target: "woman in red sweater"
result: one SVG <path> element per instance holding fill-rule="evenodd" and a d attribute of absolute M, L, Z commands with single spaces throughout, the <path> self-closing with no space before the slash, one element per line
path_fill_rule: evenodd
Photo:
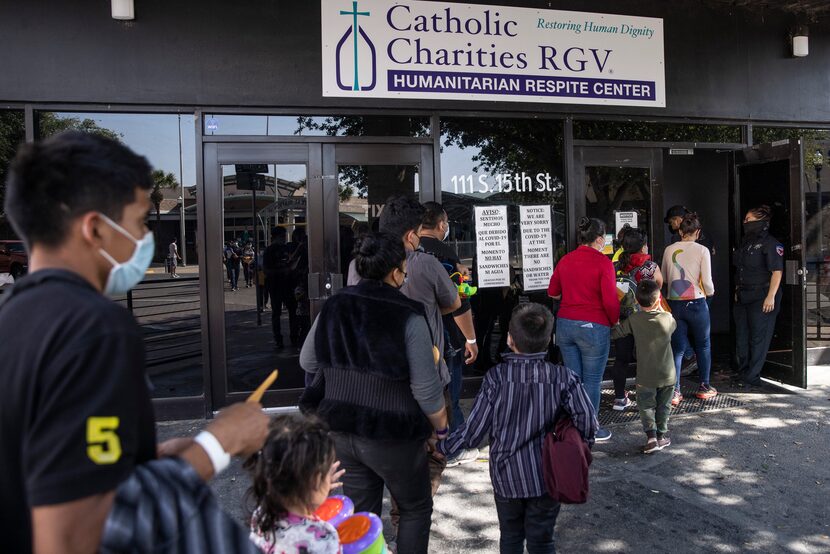
<path fill-rule="evenodd" d="M 619 319 L 620 306 L 616 286 L 615 272 L 611 260 L 602 253 L 605 246 L 605 224 L 598 219 L 582 217 L 578 224 L 580 246 L 562 258 L 556 266 L 550 282 L 548 293 L 552 298 L 561 300 L 556 326 L 556 342 L 562 353 L 565 366 L 572 370 L 581 380 L 597 414 L 601 395 L 601 383 L 609 353 L 610 329 Z M 610 431 L 600 428 L 595 436 L 597 441 L 608 440 L 611 436 Z"/>

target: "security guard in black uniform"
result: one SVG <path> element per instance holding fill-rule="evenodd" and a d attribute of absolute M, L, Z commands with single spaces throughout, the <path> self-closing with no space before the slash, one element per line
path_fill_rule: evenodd
<path fill-rule="evenodd" d="M 736 325 L 737 356 L 739 376 L 742 382 L 756 386 L 761 385 L 760 376 L 774 331 L 776 317 L 780 309 L 782 292 L 780 286 L 782 280 L 784 247 L 777 239 L 769 235 L 771 212 L 769 206 L 764 205 L 748 210 L 743 223 L 744 233 L 743 241 L 735 253 L 736 277 L 737 285 L 734 314 Z"/>

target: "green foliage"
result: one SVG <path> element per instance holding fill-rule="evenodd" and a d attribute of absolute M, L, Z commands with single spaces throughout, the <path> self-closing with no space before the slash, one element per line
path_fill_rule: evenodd
<path fill-rule="evenodd" d="M 709 125 L 686 123 L 673 123 L 630 121 L 574 121 L 574 137 L 579 140 L 633 141 L 654 142 L 701 142 L 738 144 L 743 140 L 740 126 L 718 125 Z"/>
<path fill-rule="evenodd" d="M 454 146 L 476 152 L 472 157 L 474 174 L 480 170 L 490 174 L 503 173 L 512 174 L 526 171 L 547 173 L 558 178 L 562 175 L 563 144 L 561 122 L 555 120 L 447 118 L 441 121 L 441 138 L 443 147 Z M 556 205 L 564 200 L 564 189 L 560 181 L 554 190 L 535 194 L 534 201 Z M 497 195 L 499 199 L 521 203 L 526 194 L 515 191 Z"/>
<path fill-rule="evenodd" d="M 5 184 L 9 165 L 19 146 L 25 139 L 25 129 L 24 112 L 20 110 L 11 110 L 7 111 L 0 111 L 0 236 L 11 236 L 11 230 L 5 222 L 3 215 L 3 208 L 5 196 Z M 99 126 L 92 118 L 62 117 L 52 112 L 40 112 L 38 116 L 38 137 L 43 138 L 67 130 L 78 130 L 102 135 L 120 141 L 120 135 L 108 129 Z"/>
<path fill-rule="evenodd" d="M 294 134 L 302 135 L 309 131 L 316 131 L 321 132 L 328 136 L 405 136 L 420 137 L 429 135 L 430 127 L 430 121 L 428 117 L 383 116 L 335 116 L 323 117 L 301 116 L 297 118 L 298 127 Z M 369 177 L 365 166 L 341 166 L 339 173 L 339 195 L 340 201 L 348 201 L 351 197 L 367 198 Z"/>
<path fill-rule="evenodd" d="M 66 117 L 53 112 L 39 112 L 37 118 L 38 138 L 43 138 L 68 130 L 76 130 L 96 134 L 110 138 L 114 140 L 121 141 L 122 135 L 111 130 L 100 126 L 92 118 Z"/>
<path fill-rule="evenodd" d="M 152 177 L 154 185 L 150 195 L 150 199 L 156 210 L 158 217 L 159 207 L 164 197 L 164 190 L 174 190 L 178 188 L 179 184 L 176 176 L 172 173 L 166 172 L 157 169 L 152 172 Z"/>
<path fill-rule="evenodd" d="M 9 165 L 18 147 L 25 139 L 24 113 L 21 111 L 0 111 L 0 182 L 5 183 L 6 178 Z M 4 186 L 0 186 L 0 201 L 3 197 Z M 2 209 L 2 202 L 0 202 L 0 209 Z"/>

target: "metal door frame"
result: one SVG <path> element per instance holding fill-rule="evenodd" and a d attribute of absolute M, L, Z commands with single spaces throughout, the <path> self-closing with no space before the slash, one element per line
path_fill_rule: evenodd
<path fill-rule="evenodd" d="M 320 144 L 273 144 L 205 143 L 204 148 L 204 229 L 201 234 L 205 243 L 205 256 L 200 269 L 203 273 L 207 299 L 207 310 L 208 364 L 210 374 L 211 400 L 210 412 L 232 403 L 244 400 L 249 393 L 243 392 L 232 392 L 228 391 L 224 291 L 224 275 L 219 263 L 207 263 L 213 259 L 211 252 L 221 253 L 224 233 L 223 207 L 222 165 L 257 163 L 305 165 L 307 182 L 307 220 L 323 220 L 323 213 Z M 318 230 L 308 225 L 309 257 L 309 272 L 320 271 L 317 265 L 322 258 L 323 240 Z M 288 391 L 267 391 L 263 399 L 263 406 L 280 405 L 296 399 L 296 392 Z"/>
<path fill-rule="evenodd" d="M 205 246 L 201 250 L 202 298 L 207 316 L 203 318 L 203 335 L 207 337 L 206 361 L 209 377 L 205 382 L 208 415 L 233 402 L 244 401 L 248 392 L 232 392 L 228 391 L 224 291 L 224 272 L 218 263 L 209 263 L 213 258 L 209 253 L 220 252 L 223 242 L 223 195 L 221 166 L 246 163 L 301 164 L 307 167 L 307 222 L 320 222 L 307 225 L 309 248 L 309 281 L 317 279 L 321 296 L 312 305 L 312 319 L 316 314 L 326 297 L 336 292 L 343 279 L 339 272 L 339 206 L 338 165 L 369 165 L 410 164 L 419 166 L 420 202 L 435 199 L 433 144 L 417 144 L 302 142 L 291 143 L 269 142 L 217 142 L 203 143 L 203 183 L 198 236 Z M 262 399 L 263 405 L 270 407 L 289 406 L 296 403 L 299 389 L 269 390 Z"/>
<path fill-rule="evenodd" d="M 323 282 L 323 287 L 331 295 L 346 283 L 344 277 L 340 272 L 339 249 L 339 202 L 338 165 L 386 165 L 395 164 L 419 166 L 419 202 L 433 201 L 436 197 L 434 172 L 433 148 L 432 144 L 418 144 L 408 145 L 381 143 L 377 144 L 322 144 L 322 159 L 324 199 L 324 212 L 336 222 L 334 225 L 325 225 L 325 241 L 326 245 Z"/>
<path fill-rule="evenodd" d="M 740 211 L 741 204 L 740 199 L 741 184 L 739 171 L 741 167 L 784 161 L 789 161 L 789 174 L 788 193 L 790 209 L 788 228 L 791 239 L 790 251 L 785 253 L 785 266 L 780 287 L 797 287 L 792 290 L 794 297 L 791 307 L 792 337 L 792 351 L 793 363 L 791 381 L 780 371 L 765 364 L 762 375 L 795 386 L 806 388 L 807 384 L 806 296 L 807 278 L 806 274 L 805 217 L 805 189 L 803 144 L 800 139 L 790 139 L 772 143 L 762 144 L 736 151 L 734 165 L 732 195 L 731 193 L 732 233 L 735 240 L 741 236 L 741 224 L 744 215 Z M 797 261 L 797 271 L 795 275 L 788 275 L 787 261 Z M 735 285 L 733 275 L 732 290 Z"/>

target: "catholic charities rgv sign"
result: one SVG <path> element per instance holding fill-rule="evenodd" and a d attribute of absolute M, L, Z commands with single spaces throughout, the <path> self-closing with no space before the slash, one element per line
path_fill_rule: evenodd
<path fill-rule="evenodd" d="M 321 0 L 323 96 L 347 97 L 485 100 L 665 107 L 663 19 L 593 13 L 419 1 L 359 0 Z"/>

